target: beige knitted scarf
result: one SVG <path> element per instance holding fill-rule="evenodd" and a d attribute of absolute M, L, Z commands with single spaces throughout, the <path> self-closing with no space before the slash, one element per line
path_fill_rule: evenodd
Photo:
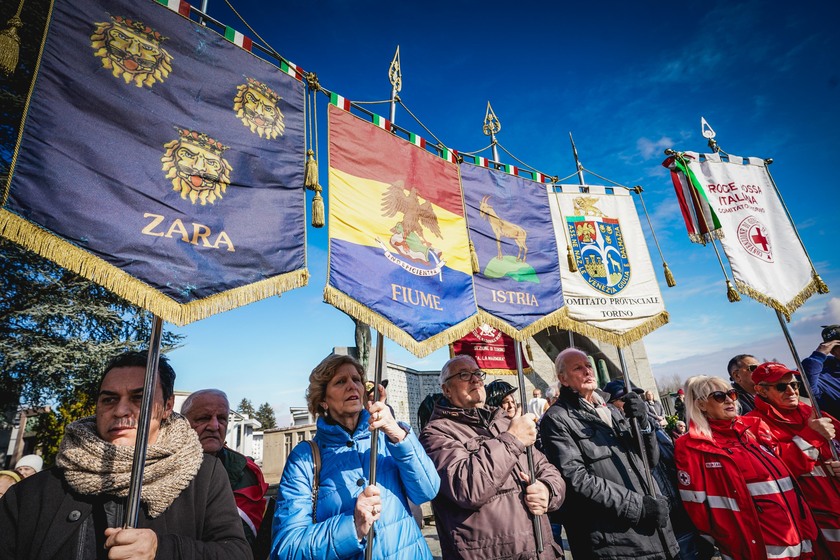
<path fill-rule="evenodd" d="M 72 423 L 67 427 L 56 458 L 56 465 L 64 470 L 64 478 L 75 491 L 84 495 L 108 495 L 125 498 L 128 494 L 135 446 L 117 446 L 103 440 L 97 433 L 95 417 L 88 417 Z M 146 505 L 148 514 L 152 518 L 157 517 L 167 509 L 196 476 L 203 460 L 203 451 L 197 435 L 185 418 L 174 412 L 161 424 L 156 443 L 148 446 L 140 501 Z"/>

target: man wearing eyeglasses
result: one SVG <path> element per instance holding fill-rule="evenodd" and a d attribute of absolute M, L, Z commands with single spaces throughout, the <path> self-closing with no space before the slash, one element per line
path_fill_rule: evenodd
<path fill-rule="evenodd" d="M 565 496 L 565 484 L 560 474 L 537 449 L 533 449 L 535 481 L 530 480 L 525 449 L 536 441 L 535 415 L 517 413 L 511 419 L 499 408 L 485 406 L 486 394 L 484 383 L 486 375 L 471 356 L 459 355 L 448 361 L 443 367 L 439 378 L 443 394 L 421 434 L 420 440 L 441 477 L 440 490 L 433 503 L 442 556 L 448 559 L 473 559 L 496 558 L 529 559 L 537 557 L 542 560 L 562 558 L 562 547 L 553 540 L 547 513 L 559 508 Z M 537 556 L 532 516 L 537 515 L 542 533 L 543 552 Z"/>
<path fill-rule="evenodd" d="M 831 453 L 832 440 L 840 433 L 840 422 L 826 413 L 820 418 L 814 418 L 812 407 L 801 402 L 799 396 L 799 385 L 794 376 L 799 373 L 779 363 L 769 362 L 757 366 L 752 375 L 758 395 L 755 409 L 747 416 L 755 416 L 764 420 L 780 444 L 780 454 L 782 459 L 798 480 L 806 502 L 810 507 L 821 534 L 822 544 L 830 550 L 832 558 L 840 558 L 840 496 L 840 462 L 833 460 Z"/>
<path fill-rule="evenodd" d="M 741 414 L 745 414 L 753 410 L 756 392 L 751 376 L 753 372 L 759 364 L 758 360 L 754 356 L 747 354 L 740 354 L 732 358 L 729 362 L 727 368 L 732 385 L 738 394 L 738 400 L 741 406 Z"/>

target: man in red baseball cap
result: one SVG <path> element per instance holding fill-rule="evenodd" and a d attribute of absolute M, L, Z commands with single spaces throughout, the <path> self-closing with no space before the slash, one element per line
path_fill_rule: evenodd
<path fill-rule="evenodd" d="M 795 379 L 800 373 L 780 363 L 768 362 L 760 365 L 753 371 L 752 377 L 757 393 L 754 410 L 746 415 L 762 418 L 780 443 L 780 452 L 782 459 L 797 478 L 805 500 L 811 508 L 820 531 L 820 542 L 831 554 L 831 558 L 840 558 L 840 518 L 837 514 L 840 509 L 840 461 L 832 460 L 831 445 L 836 444 L 833 440 L 840 431 L 840 422 L 825 413 L 821 418 L 815 418 L 812 407 L 801 402 L 799 396 L 799 382 Z"/>

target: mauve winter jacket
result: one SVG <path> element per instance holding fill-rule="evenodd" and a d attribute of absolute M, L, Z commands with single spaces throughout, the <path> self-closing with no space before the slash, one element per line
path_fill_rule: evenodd
<path fill-rule="evenodd" d="M 464 409 L 452 407 L 444 400 L 436 406 L 429 422 L 421 433 L 421 442 L 434 463 L 441 478 L 440 492 L 432 502 L 443 559 L 534 559 L 536 550 L 532 517 L 524 502 L 524 486 L 517 473 L 529 471 L 524 445 L 507 431 L 511 421 L 497 408 Z M 559 509 L 565 495 L 565 485 L 558 470 L 550 464 L 542 453 L 534 448 L 533 455 L 536 477 L 550 489 L 549 512 Z M 548 517 L 542 514 L 539 518 L 544 549 L 539 559 L 563 558 L 562 548 L 554 542 Z"/>

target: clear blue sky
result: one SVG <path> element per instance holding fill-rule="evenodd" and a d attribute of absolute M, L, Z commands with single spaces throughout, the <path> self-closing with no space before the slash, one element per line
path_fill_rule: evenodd
<path fill-rule="evenodd" d="M 490 144 L 481 128 L 488 100 L 503 124 L 497 140 L 512 154 L 546 174 L 564 177 L 575 171 L 567 134 L 573 132 L 584 167 L 622 184 L 644 186 L 644 197 L 666 259 L 679 284 L 673 289 L 659 281 L 672 322 L 644 339 L 657 378 L 700 373 L 724 375 L 728 358 L 743 351 L 793 364 L 773 310 L 745 298 L 734 305 L 726 300 L 724 283 L 713 250 L 689 243 L 666 170 L 660 166 L 664 148 L 707 152 L 700 130 L 701 115 L 713 126 L 722 149 L 737 155 L 775 158 L 771 170 L 817 268 L 833 293 L 813 297 L 795 314 L 791 326 L 802 358 L 816 347 L 820 324 L 840 323 L 840 273 L 835 256 L 838 178 L 835 166 L 840 145 L 840 36 L 834 27 L 840 14 L 837 2 L 802 3 L 769 1 L 678 4 L 646 2 L 472 2 L 292 1 L 278 2 L 230 0 L 246 21 L 283 56 L 317 75 L 322 85 L 353 101 L 386 100 L 390 93 L 388 68 L 396 47 L 400 46 L 403 77 L 402 101 L 445 145 L 470 153 Z M 327 260 L 327 230 L 308 229 L 309 286 L 294 291 L 173 330 L 187 336 L 185 346 L 169 355 L 178 373 L 177 390 L 193 390 L 214 385 L 227 391 L 235 404 L 245 396 L 255 404 L 270 402 L 281 420 L 292 406 L 302 406 L 309 372 L 334 346 L 353 346 L 353 323 L 347 316 L 322 302 Z M 449 355 L 444 348 L 420 360 L 393 343 L 386 344 L 388 360 L 421 369 L 438 369 Z M 257 40 L 221 0 L 209 0 L 208 14 Z M 321 183 L 327 187 L 325 97 L 319 97 Z M 430 140 L 430 136 L 400 107 L 395 122 Z M 654 245 L 649 241 L 654 263 L 661 270 Z M 371 107 L 387 117 L 387 104 Z M 517 163 L 503 154 L 504 163 Z"/>

